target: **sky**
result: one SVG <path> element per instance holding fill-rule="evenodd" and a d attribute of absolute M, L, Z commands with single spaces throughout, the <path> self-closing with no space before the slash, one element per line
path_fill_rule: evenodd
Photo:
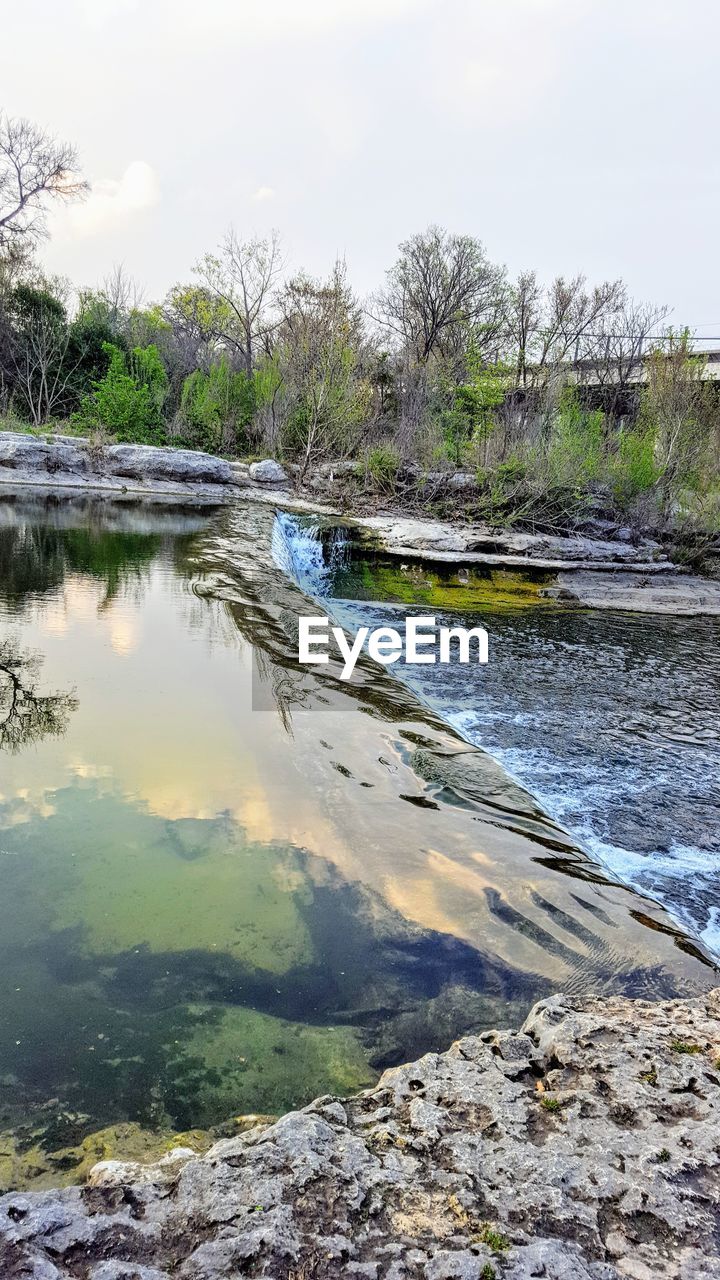
<path fill-rule="evenodd" d="M 147 302 L 162 298 L 173 282 L 190 280 L 193 262 L 216 246 L 231 223 L 242 237 L 280 230 L 289 267 L 324 274 L 338 255 L 346 258 L 351 281 L 362 295 L 379 286 L 403 239 L 433 222 L 481 238 L 490 257 L 514 272 L 535 267 L 542 278 L 583 273 L 592 281 L 623 276 L 635 298 L 672 307 L 672 320 L 720 338 L 720 296 L 717 48 L 720 41 L 720 7 L 715 0 L 67 0 L 3 0 L 0 48 L 0 105 L 11 115 L 26 116 L 77 145 L 92 192 L 86 204 L 54 213 L 44 262 L 82 285 L 94 285 L 119 262 L 142 284 Z"/>

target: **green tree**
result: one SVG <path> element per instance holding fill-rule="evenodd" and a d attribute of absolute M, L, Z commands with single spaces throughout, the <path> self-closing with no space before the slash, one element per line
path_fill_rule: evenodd
<path fill-rule="evenodd" d="M 108 342 L 104 346 L 109 362 L 107 372 L 103 378 L 95 382 L 92 394 L 86 397 L 75 420 L 85 427 L 103 427 L 122 441 L 144 443 L 161 441 L 163 433 L 162 409 L 167 390 L 167 375 L 156 347 L 136 348 L 127 356 L 123 349 Z"/>
<path fill-rule="evenodd" d="M 452 461 L 459 466 L 470 443 L 476 446 L 483 466 L 487 465 L 488 442 L 495 423 L 495 412 L 503 403 L 511 384 L 512 370 L 502 363 L 489 365 L 484 362 L 475 342 L 471 339 L 466 356 L 466 379 L 457 385 L 450 384 L 452 404 L 440 411 L 440 423 L 446 450 Z"/>
<path fill-rule="evenodd" d="M 67 411 L 71 393 L 70 389 L 74 367 L 65 305 L 54 291 L 52 282 L 39 280 L 38 284 L 20 283 L 11 291 L 7 311 L 9 324 L 8 341 L 4 348 L 3 364 L 17 403 L 22 413 L 38 426 Z"/>
<path fill-rule="evenodd" d="M 232 450 L 245 445 L 247 428 L 252 419 L 255 408 L 255 379 L 249 379 L 244 371 L 233 371 L 226 355 L 211 365 L 209 371 L 195 370 L 185 380 L 182 388 L 179 418 L 181 423 L 188 431 L 191 441 L 211 450 L 225 449 Z"/>
<path fill-rule="evenodd" d="M 279 367 L 283 377 L 284 415 L 282 438 L 284 450 L 300 459 L 300 482 L 311 463 L 322 458 L 347 456 L 357 447 L 372 399 L 372 389 L 362 370 L 362 317 L 347 282 L 344 264 L 338 261 L 328 282 L 319 282 L 300 275 L 287 285 L 281 301 L 285 317 L 279 333 Z"/>

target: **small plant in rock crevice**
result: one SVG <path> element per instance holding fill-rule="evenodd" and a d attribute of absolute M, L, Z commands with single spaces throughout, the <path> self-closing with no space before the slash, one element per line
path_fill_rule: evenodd
<path fill-rule="evenodd" d="M 545 1110 L 551 1113 L 559 1113 L 562 1109 L 562 1104 L 560 1100 L 556 1098 L 544 1095 L 540 1099 L 540 1104 L 543 1108 Z"/>
<path fill-rule="evenodd" d="M 501 1232 L 496 1229 L 489 1223 L 484 1223 L 481 1228 L 474 1238 L 477 1242 L 485 1245 L 496 1253 L 504 1253 L 510 1248 L 511 1242 L 509 1238 Z"/>
<path fill-rule="evenodd" d="M 672 1041 L 671 1048 L 674 1052 L 681 1054 L 698 1054 L 703 1052 L 702 1046 L 689 1042 L 685 1042 L 677 1039 Z"/>

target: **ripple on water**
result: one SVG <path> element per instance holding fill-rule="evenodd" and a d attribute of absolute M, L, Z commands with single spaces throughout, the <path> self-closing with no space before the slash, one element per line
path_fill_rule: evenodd
<path fill-rule="evenodd" d="M 487 750 L 614 876 L 662 902 L 681 924 L 720 955 L 720 620 L 529 608 L 494 610 L 490 601 L 480 607 L 480 617 L 490 634 L 490 661 L 486 667 L 394 666 L 392 670 L 475 744 Z M 291 545 L 290 569 L 301 565 L 306 589 L 323 598 L 337 618 L 349 626 L 401 624 L 406 608 L 382 602 L 382 577 L 373 561 L 364 561 L 348 573 L 337 545 L 318 576 L 318 531 L 286 516 L 282 534 Z M 468 625 L 478 624 L 477 603 L 464 617 Z M 464 614 L 459 611 L 438 620 L 457 624 Z M 362 593 L 351 589 L 362 579 Z"/>

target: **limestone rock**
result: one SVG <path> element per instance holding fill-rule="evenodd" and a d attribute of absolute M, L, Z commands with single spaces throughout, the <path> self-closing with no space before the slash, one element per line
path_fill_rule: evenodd
<path fill-rule="evenodd" d="M 155 493 L 193 491 L 199 487 L 213 493 L 230 484 L 234 478 L 230 464 L 224 460 L 199 451 L 128 443 L 122 444 L 94 445 L 87 439 L 53 435 L 35 436 L 23 433 L 0 432 L 0 482 L 48 487 L 93 488 L 119 490 L 130 489 Z"/>
<path fill-rule="evenodd" d="M 570 574 L 559 574 L 557 588 L 547 590 L 543 593 L 564 602 L 572 595 L 571 603 L 585 607 L 679 616 L 720 616 L 720 581 L 680 572 L 660 572 L 650 576 L 635 572 L 619 572 L 611 574 L 581 570 Z"/>
<path fill-rule="evenodd" d="M 250 479 L 257 483 L 283 486 L 289 484 L 289 478 L 285 470 L 279 462 L 270 459 L 250 463 L 249 471 Z"/>
<path fill-rule="evenodd" d="M 357 517 L 352 522 L 360 538 L 369 536 L 389 554 L 405 557 L 417 557 L 431 561 L 465 564 L 477 563 L 505 567 L 528 567 L 561 571 L 588 569 L 608 573 L 622 568 L 647 574 L 673 571 L 673 566 L 662 557 L 662 550 L 657 542 L 646 540 L 636 546 L 624 541 L 594 539 L 578 535 L 562 536 L 529 533 L 515 530 L 493 530 L 484 525 L 456 524 L 425 518 L 403 516 L 387 513 L 379 516 Z"/>
<path fill-rule="evenodd" d="M 22 433 L 0 432 L 0 470 L 7 469 L 13 472 L 32 470 L 49 477 L 60 471 L 77 475 L 86 475 L 90 469 L 91 457 L 83 442 L 57 437 L 38 437 Z"/>
<path fill-rule="evenodd" d="M 183 449 L 176 449 L 135 444 L 118 444 L 105 447 L 100 465 L 109 475 L 123 476 L 136 479 L 167 480 L 179 481 L 183 483 L 228 484 L 232 478 L 231 466 L 225 460 L 202 452 Z"/>
<path fill-rule="evenodd" d="M 244 1274 L 286 1280 L 291 1276 L 355 1280 L 520 1280 L 534 1276 L 552 1280 L 711 1280 L 720 1278 L 720 990 L 700 998 L 655 1003 L 618 998 L 574 999 L 557 995 L 535 1006 L 521 1031 L 490 1032 L 460 1040 L 448 1051 L 387 1071 L 375 1088 L 349 1100 L 319 1099 L 303 1111 L 217 1143 L 204 1156 L 98 1169 L 83 1189 L 5 1195 L 0 1201 L 0 1273 L 4 1280 L 160 1280 L 219 1280 Z"/>

